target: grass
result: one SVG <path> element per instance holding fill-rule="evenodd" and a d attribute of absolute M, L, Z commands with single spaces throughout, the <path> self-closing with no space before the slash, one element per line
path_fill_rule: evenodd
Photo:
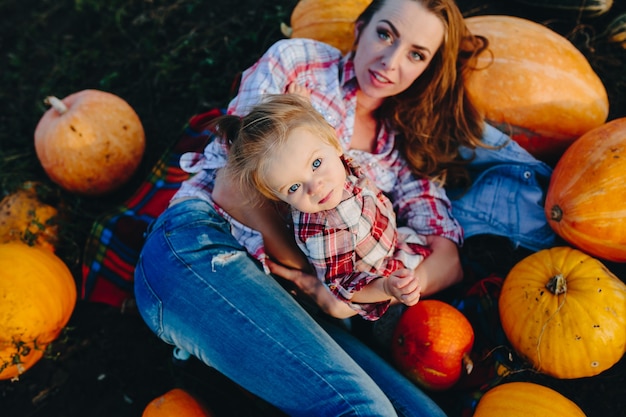
<path fill-rule="evenodd" d="M 0 92 L 0 187 L 4 196 L 26 180 L 43 181 L 53 202 L 64 207 L 68 221 L 61 225 L 62 239 L 58 252 L 70 266 L 78 267 L 82 245 L 94 219 L 129 196 L 166 148 L 177 138 L 184 124 L 190 116 L 216 106 L 225 106 L 232 95 L 233 82 L 241 71 L 251 65 L 270 44 L 281 37 L 280 22 L 289 22 L 289 15 L 297 0 L 262 1 L 242 0 L 211 2 L 200 0 L 113 0 L 104 2 L 97 0 L 2 0 L 0 4 L 0 15 L 4 16 L 0 31 L 0 82 L 3 86 Z M 111 92 L 123 98 L 135 109 L 143 123 L 147 139 L 147 148 L 140 168 L 129 184 L 117 192 L 102 198 L 86 198 L 66 193 L 50 182 L 40 165 L 34 150 L 33 134 L 38 121 L 47 109 L 42 100 L 50 94 L 61 98 L 78 91 L 92 88 Z"/>

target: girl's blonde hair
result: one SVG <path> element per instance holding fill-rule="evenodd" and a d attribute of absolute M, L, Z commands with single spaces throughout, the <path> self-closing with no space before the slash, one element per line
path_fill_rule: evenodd
<path fill-rule="evenodd" d="M 267 95 L 262 102 L 253 107 L 246 116 L 225 115 L 217 118 L 212 124 L 218 134 L 228 140 L 229 152 L 225 173 L 239 185 L 243 191 L 252 197 L 255 191 L 272 200 L 278 200 L 275 190 L 270 187 L 266 180 L 269 170 L 280 168 L 273 162 L 276 150 L 285 144 L 291 132 L 300 127 L 308 129 L 326 143 L 343 152 L 334 129 L 311 104 L 308 100 L 295 94 Z"/>
<path fill-rule="evenodd" d="M 473 35 L 466 26 L 464 19 L 454 0 L 414 0 L 441 19 L 444 25 L 445 33 L 443 42 L 424 73 L 406 90 L 398 95 L 387 99 L 379 110 L 378 116 L 386 120 L 401 132 L 397 145 L 411 166 L 416 175 L 429 178 L 443 185 L 469 185 L 469 177 L 466 167 L 467 161 L 460 158 L 459 147 L 464 146 L 474 150 L 477 146 L 484 146 L 481 141 L 484 124 L 483 117 L 467 97 L 463 82 L 463 75 L 474 68 L 476 56 L 486 48 L 488 43 L 485 37 Z M 372 17 L 388 0 L 374 0 L 356 20 L 363 27 L 370 23 Z M 358 49 L 358 36 L 354 46 Z"/>

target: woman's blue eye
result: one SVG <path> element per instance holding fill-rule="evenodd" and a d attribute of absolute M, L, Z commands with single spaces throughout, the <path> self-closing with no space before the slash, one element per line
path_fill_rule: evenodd
<path fill-rule="evenodd" d="M 291 193 L 292 193 L 298 190 L 300 186 L 300 184 L 293 184 L 293 185 L 289 187 L 288 192 Z"/>
<path fill-rule="evenodd" d="M 422 61 L 425 59 L 424 55 L 418 52 L 411 52 L 411 56 L 413 60 L 418 61 Z"/>
<path fill-rule="evenodd" d="M 377 33 L 379 38 L 386 41 L 390 39 L 391 37 L 388 31 L 386 30 L 381 29 L 377 31 Z"/>
<path fill-rule="evenodd" d="M 320 158 L 318 158 L 314 160 L 312 164 L 313 168 L 315 169 L 319 167 L 321 165 L 322 161 Z"/>

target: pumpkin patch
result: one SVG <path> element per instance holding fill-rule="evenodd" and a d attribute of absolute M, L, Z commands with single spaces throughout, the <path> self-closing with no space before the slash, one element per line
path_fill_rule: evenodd
<path fill-rule="evenodd" d="M 474 341 L 474 333 L 471 325 L 465 316 L 458 310 L 449 304 L 438 300 L 423 300 L 410 307 L 403 313 L 395 328 L 392 341 L 392 356 L 397 367 L 410 379 L 417 384 L 429 390 L 438 391 L 449 389 L 458 382 L 462 374 L 471 372 L 473 365 L 469 357 Z"/>
<path fill-rule="evenodd" d="M 489 41 L 489 48 L 478 57 L 477 70 L 467 73 L 464 81 L 469 97 L 490 122 L 508 134 L 535 157 L 551 162 L 556 161 L 569 145 L 586 132 L 601 125 L 607 120 L 609 108 L 607 92 L 602 82 L 585 57 L 571 42 L 542 24 L 518 17 L 499 15 L 485 15 L 466 18 L 466 24 L 472 33 L 485 36 Z"/>
<path fill-rule="evenodd" d="M 114 94 L 96 90 L 84 90 L 70 95 L 63 100 L 50 96 L 44 101 L 52 106 L 44 114 L 37 124 L 34 135 L 34 142 L 37 156 L 44 170 L 52 180 L 67 191 L 88 196 L 98 196 L 114 191 L 126 183 L 135 172 L 141 161 L 145 148 L 145 134 L 139 117 L 128 103 Z"/>
<path fill-rule="evenodd" d="M 508 340 L 516 351 L 530 362 L 537 371 L 559 378 L 568 379 L 594 376 L 608 369 L 618 362 L 626 351 L 626 285 L 599 261 L 576 249 L 565 247 L 556 247 L 537 252 L 523 259 L 511 269 L 504 282 L 499 301 L 499 310 L 502 326 Z"/>
<path fill-rule="evenodd" d="M 16 378 L 30 368 L 42 358 L 46 347 L 58 337 L 73 312 L 77 296 L 76 285 L 72 275 L 65 263 L 49 250 L 38 247 L 32 247 L 20 242 L 0 244 L 0 310 L 0 380 Z"/>

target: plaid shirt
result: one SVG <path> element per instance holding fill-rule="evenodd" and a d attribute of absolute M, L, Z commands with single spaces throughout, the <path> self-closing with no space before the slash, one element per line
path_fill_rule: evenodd
<path fill-rule="evenodd" d="M 402 268 L 415 269 L 430 252 L 424 237 L 407 228 L 397 229 L 395 214 L 390 200 L 367 179 L 357 167 L 348 160 L 343 160 L 349 173 L 344 188 L 344 199 L 335 209 L 314 213 L 304 213 L 293 209 L 292 214 L 296 240 L 301 249 L 309 259 L 317 274 L 337 297 L 345 301 L 366 319 L 373 320 L 380 318 L 388 308 L 389 302 L 359 304 L 350 302 L 353 294 L 375 279 L 388 276 L 394 271 Z"/>
<path fill-rule="evenodd" d="M 406 226 L 422 235 L 436 235 L 446 237 L 458 244 L 462 242 L 463 235 L 461 227 L 451 214 L 451 206 L 444 189 L 425 179 L 414 177 L 406 161 L 395 147 L 395 133 L 382 125 L 378 136 L 376 149 L 372 153 L 350 149 L 355 117 L 357 84 L 352 60 L 349 55 L 342 57 L 340 51 L 326 44 L 307 39 L 287 39 L 276 42 L 252 67 L 243 72 L 238 95 L 229 103 L 228 113 L 243 115 L 254 105 L 261 101 L 264 94 L 277 94 L 284 93 L 288 84 L 295 82 L 308 87 L 313 105 L 335 129 L 347 156 L 354 160 L 364 172 L 391 200 L 396 213 L 398 226 Z M 181 168 L 196 174 L 184 183 L 173 198 L 195 196 L 210 201 L 215 177 L 215 170 L 225 165 L 227 152 L 224 143 L 214 139 L 205 149 L 204 154 L 185 154 L 181 159 Z M 263 262 L 265 256 L 262 239 L 257 232 L 239 223 L 222 211 L 221 212 L 232 224 L 233 234 L 251 255 Z"/>

